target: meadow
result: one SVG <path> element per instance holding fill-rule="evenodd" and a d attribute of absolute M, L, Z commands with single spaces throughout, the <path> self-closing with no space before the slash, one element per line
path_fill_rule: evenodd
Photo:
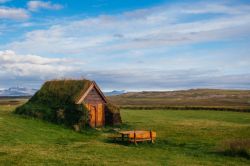
<path fill-rule="evenodd" d="M 123 124 L 120 130 L 135 129 L 151 129 L 157 131 L 157 140 L 155 144 L 143 143 L 136 146 L 132 144 L 120 144 L 109 141 L 107 137 L 109 136 L 113 129 L 109 127 L 97 130 L 91 129 L 78 133 L 68 128 L 40 120 L 16 115 L 12 113 L 16 106 L 10 105 L 2 105 L 0 108 L 0 165 L 126 165 L 214 165 L 250 165 L 250 159 L 246 156 L 234 156 L 226 155 L 217 150 L 227 141 L 242 139 L 246 140 L 250 138 L 250 113 L 234 112 L 208 111 L 202 111 L 154 110 L 121 110 L 123 120 Z"/>

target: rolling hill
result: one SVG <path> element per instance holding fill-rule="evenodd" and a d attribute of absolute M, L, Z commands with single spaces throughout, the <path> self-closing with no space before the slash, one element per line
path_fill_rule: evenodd
<path fill-rule="evenodd" d="M 204 108 L 211 109 L 237 109 L 250 110 L 250 90 L 231 90 L 209 89 L 189 89 L 191 90 L 169 91 L 153 91 L 133 92 L 129 92 L 124 94 L 113 96 L 108 97 L 111 101 L 124 108 L 133 107 L 149 108 L 158 107 L 156 108 L 163 107 L 180 108 L 184 107 L 185 109 L 189 107 L 190 108 L 198 108 L 202 107 L 203 110 Z"/>

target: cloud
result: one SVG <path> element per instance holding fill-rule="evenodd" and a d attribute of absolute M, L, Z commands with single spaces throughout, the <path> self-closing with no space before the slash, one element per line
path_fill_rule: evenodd
<path fill-rule="evenodd" d="M 81 72 L 85 77 L 96 81 L 103 89 L 108 90 L 119 89 L 123 89 L 131 91 L 150 90 L 175 90 L 180 89 L 203 88 L 212 88 L 235 89 L 250 89 L 250 73 L 244 74 L 234 74 L 236 75 L 221 74 L 220 71 L 215 70 L 195 69 L 186 69 L 178 70 L 160 69 L 150 70 L 146 68 L 140 69 L 131 69 L 127 68 L 126 70 L 122 69 L 110 70 L 90 70 Z"/>
<path fill-rule="evenodd" d="M 12 0 L 0 0 L 0 4 L 2 4 L 10 1 Z"/>
<path fill-rule="evenodd" d="M 59 10 L 63 8 L 63 6 L 59 4 L 54 4 L 50 2 L 36 1 L 29 1 L 27 4 L 29 10 L 32 11 L 37 11 L 41 9 L 55 10 Z"/>
<path fill-rule="evenodd" d="M 14 8 L 2 7 L 0 5 L 0 19 L 7 19 L 18 20 L 22 20 L 26 19 L 30 17 L 27 11 L 23 9 L 18 8 Z"/>
<path fill-rule="evenodd" d="M 166 69 L 134 68 L 129 67 L 123 68 L 110 69 L 102 68 L 102 70 L 85 68 L 86 64 L 80 60 L 61 58 L 47 58 L 35 55 L 19 55 L 12 51 L 0 51 L 0 83 L 6 85 L 4 87 L 20 85 L 23 86 L 29 86 L 37 88 L 45 81 L 49 79 L 62 78 L 79 78 L 82 76 L 85 78 L 97 81 L 103 90 L 124 89 L 129 91 L 150 90 L 172 90 L 196 88 L 208 88 L 241 89 L 250 89 L 250 73 L 240 74 L 223 74 L 220 70 L 214 69 L 191 68 L 175 69 Z"/>
<path fill-rule="evenodd" d="M 49 58 L 43 57 L 36 55 L 22 55 L 16 54 L 14 51 L 8 50 L 4 51 L 0 51 L 0 76 L 5 77 L 24 77 L 31 76 L 39 78 L 47 78 L 68 75 L 66 74 L 77 70 L 79 65 L 83 65 L 84 63 L 80 61 L 72 59 L 62 58 Z"/>
<path fill-rule="evenodd" d="M 157 49 L 160 47 L 168 47 L 178 45 L 183 45 L 211 41 L 217 41 L 243 37 L 250 34 L 250 6 L 246 5 L 233 6 L 228 4 L 217 3 L 210 5 L 207 3 L 197 3 L 197 5 L 191 4 L 172 6 L 164 6 L 132 11 L 114 15 L 101 15 L 97 17 L 87 18 L 72 21 L 72 20 L 53 25 L 47 29 L 36 30 L 26 33 L 23 40 L 14 42 L 7 45 L 7 49 L 17 50 L 20 52 L 24 50 L 44 54 L 52 53 L 57 54 L 79 54 L 83 53 L 90 54 L 96 54 L 105 53 L 109 54 L 113 52 L 122 52 L 133 49 Z M 200 14 L 212 14 L 211 18 L 196 20 L 192 18 Z M 212 17 L 214 13 L 221 14 L 216 17 Z M 189 21 L 181 21 L 184 17 Z"/>
<path fill-rule="evenodd" d="M 27 32 L 20 38 L 13 42 L 0 46 L 2 50 L 10 49 L 16 51 L 2 51 L 0 55 L 0 83 L 7 79 L 11 82 L 30 82 L 35 81 L 40 83 L 46 79 L 50 78 L 83 76 L 95 80 L 105 89 L 149 90 L 182 89 L 202 87 L 213 88 L 250 88 L 249 59 L 249 51 L 248 46 L 239 46 L 239 42 L 244 43 L 250 36 L 250 6 L 246 5 L 223 3 L 213 3 L 204 2 L 200 3 L 190 3 L 174 5 L 166 5 L 112 15 L 101 15 L 94 17 L 89 17 L 58 21 L 51 26 Z M 231 49 L 220 46 L 227 42 L 233 44 Z M 72 57 L 72 59 L 66 58 L 47 58 L 54 57 Z M 208 41 L 206 46 L 198 45 Z M 195 51 L 197 46 L 201 51 Z M 38 55 L 47 55 L 47 57 L 37 56 Z M 214 42 L 210 47 L 209 42 Z M 33 9 L 39 11 L 39 7 Z M 210 48 L 216 50 L 211 52 Z"/>

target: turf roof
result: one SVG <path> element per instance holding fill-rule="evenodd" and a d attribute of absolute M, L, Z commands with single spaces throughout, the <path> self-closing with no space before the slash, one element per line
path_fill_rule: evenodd
<path fill-rule="evenodd" d="M 54 80 L 45 82 L 41 89 L 30 99 L 30 102 L 36 102 L 34 103 L 40 102 L 38 103 L 52 106 L 50 105 L 61 105 L 74 104 L 79 96 L 83 95 L 85 93 L 92 83 L 92 81 L 83 79 L 84 80 Z"/>

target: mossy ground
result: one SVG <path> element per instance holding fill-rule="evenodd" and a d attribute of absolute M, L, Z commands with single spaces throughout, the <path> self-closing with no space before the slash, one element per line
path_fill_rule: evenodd
<path fill-rule="evenodd" d="M 110 128 L 98 130 L 88 130 L 81 133 L 75 132 L 71 129 L 40 120 L 25 117 L 13 114 L 14 106 L 0 106 L 0 165 L 126 165 L 214 165 L 250 165 L 250 160 L 243 157 L 237 157 L 227 156 L 216 152 L 216 148 L 220 142 L 230 139 L 245 139 L 250 138 L 250 113 L 209 111 L 177 111 L 155 110 L 122 110 L 121 112 L 124 124 L 121 129 L 151 129 L 157 131 L 157 141 L 154 145 L 145 143 L 137 146 L 133 145 L 125 145 L 109 142 L 107 138 Z"/>

